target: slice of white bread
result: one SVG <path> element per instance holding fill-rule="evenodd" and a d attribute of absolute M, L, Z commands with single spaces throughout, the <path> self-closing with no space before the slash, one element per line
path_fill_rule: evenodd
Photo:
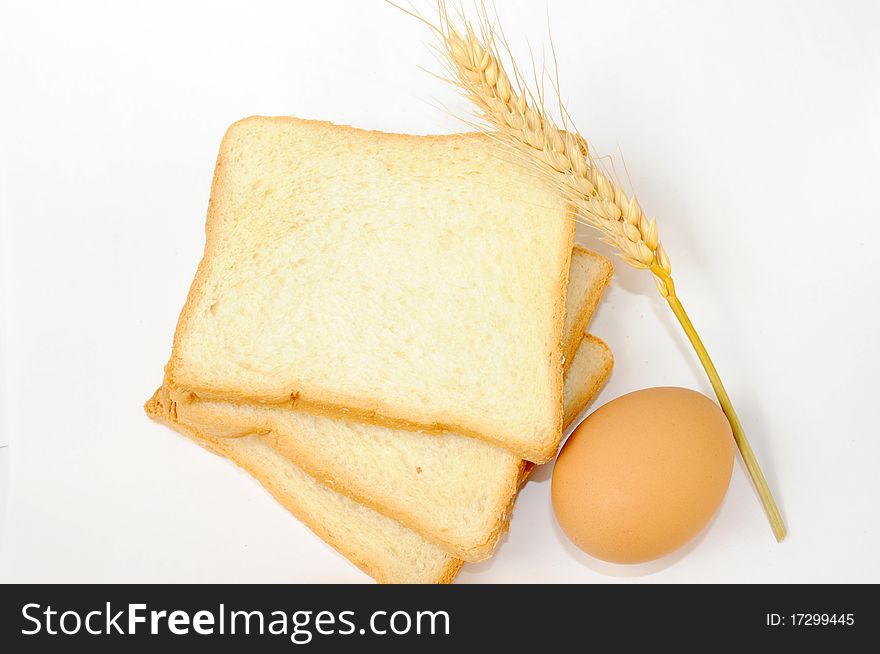
<path fill-rule="evenodd" d="M 208 211 L 205 252 L 179 320 L 166 376 L 170 390 L 196 393 L 201 398 L 283 405 L 393 426 L 470 435 L 505 447 L 526 459 L 542 463 L 554 455 L 561 438 L 564 304 L 574 229 L 573 214 L 558 193 L 523 168 L 504 161 L 489 138 L 478 134 L 422 137 L 380 133 L 287 117 L 252 117 L 234 124 L 224 137 L 218 157 Z"/>
<path fill-rule="evenodd" d="M 454 578 L 463 563 L 439 546 L 398 522 L 331 489 L 306 473 L 291 461 L 274 450 L 267 436 L 254 435 L 237 438 L 220 438 L 203 432 L 199 426 L 183 424 L 176 412 L 176 404 L 169 400 L 164 387 L 158 390 L 145 406 L 146 413 L 155 420 L 169 426 L 215 452 L 229 458 L 254 476 L 275 498 L 326 542 L 381 583 L 448 583 Z M 597 352 L 606 361 L 604 379 L 611 364 L 611 352 L 598 339 L 588 336 L 576 353 L 569 370 L 565 390 L 567 398 L 573 398 L 579 393 L 583 394 L 579 399 L 567 399 L 569 413 L 564 417 L 568 423 L 577 416 L 574 409 L 585 404 L 594 393 L 589 384 L 576 381 L 595 374 Z M 530 463 L 522 472 L 521 482 L 532 468 Z"/>
<path fill-rule="evenodd" d="M 507 522 L 523 471 L 524 461 L 507 450 L 476 439 L 450 433 L 433 435 L 268 406 L 184 398 L 174 400 L 177 418 L 213 437 L 232 437 L 260 433 L 275 450 L 330 487 L 405 524 L 445 548 L 451 554 L 470 562 L 489 558 Z M 564 346 L 577 348 L 585 333 L 571 331 L 576 325 L 585 326 L 611 274 L 611 264 L 606 258 L 578 247 L 573 254 L 568 296 L 567 323 Z M 578 361 L 579 367 L 571 378 L 566 375 L 565 402 L 566 426 L 584 407 L 608 375 L 613 361 L 609 349 L 597 339 L 589 336 L 571 362 Z"/>

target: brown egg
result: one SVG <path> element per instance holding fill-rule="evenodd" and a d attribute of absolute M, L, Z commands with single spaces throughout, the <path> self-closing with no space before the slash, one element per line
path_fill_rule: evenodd
<path fill-rule="evenodd" d="M 673 551 L 690 541 L 703 529 L 720 506 L 730 481 L 734 455 L 734 442 L 728 420 L 715 402 L 700 393 L 682 388 L 664 387 L 646 389 L 619 397 L 596 410 L 572 433 L 559 454 L 552 476 L 552 502 L 557 519 L 564 532 L 581 549 L 597 558 L 616 563 L 637 563 L 656 559 Z"/>

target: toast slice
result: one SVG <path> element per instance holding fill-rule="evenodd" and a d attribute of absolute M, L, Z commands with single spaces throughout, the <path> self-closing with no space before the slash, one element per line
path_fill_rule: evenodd
<path fill-rule="evenodd" d="M 477 134 L 422 137 L 388 134 L 287 117 L 252 117 L 233 124 L 221 143 L 208 210 L 205 251 L 178 323 L 166 377 L 169 388 L 207 399 L 273 404 L 395 427 L 464 434 L 492 442 L 534 462 L 552 458 L 561 440 L 564 305 L 575 218 L 558 193 L 523 168 L 502 160 L 490 138 Z"/>
<path fill-rule="evenodd" d="M 146 403 L 145 410 L 149 416 L 185 435 L 212 451 L 230 459 L 257 479 L 276 499 L 320 537 L 380 583 L 450 583 L 454 578 L 464 561 L 449 554 L 446 550 L 396 521 L 333 490 L 306 473 L 288 458 L 278 453 L 267 436 L 253 435 L 236 438 L 219 437 L 203 432 L 200 426 L 187 424 L 181 420 L 163 387 Z M 566 391 L 568 411 L 566 419 L 569 423 L 577 416 L 576 407 L 586 403 L 594 391 L 589 384 L 575 381 L 595 372 L 594 355 L 604 352 L 610 370 L 610 351 L 597 339 L 587 336 L 572 361 L 567 378 Z M 529 465 L 522 468 L 518 484 L 523 481 L 533 466 Z"/>
<path fill-rule="evenodd" d="M 507 522 L 523 472 L 524 461 L 507 450 L 476 439 L 450 433 L 432 435 L 312 414 L 307 412 L 250 404 L 174 398 L 177 418 L 213 437 L 237 437 L 256 433 L 287 459 L 330 487 L 418 531 L 456 557 L 475 562 L 490 556 Z M 599 339 L 569 330 L 586 325 L 610 276 L 611 263 L 601 256 L 578 247 L 572 255 L 572 268 L 564 344 L 569 350 L 584 341 L 577 355 L 567 360 L 579 365 L 565 384 L 565 425 L 583 409 L 609 374 L 613 361 L 609 350 Z"/>

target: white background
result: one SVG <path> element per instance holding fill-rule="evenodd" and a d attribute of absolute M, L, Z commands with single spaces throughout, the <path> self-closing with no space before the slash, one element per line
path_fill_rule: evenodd
<path fill-rule="evenodd" d="M 3 579 L 45 581 L 364 581 L 368 578 L 306 530 L 242 472 L 145 418 L 140 407 L 160 382 L 177 315 L 202 250 L 204 216 L 217 146 L 227 125 L 251 114 L 289 114 L 393 131 L 434 134 L 462 129 L 455 118 L 469 109 L 446 85 L 418 68 L 438 69 L 426 46 L 431 37 L 421 25 L 381 2 L 288 2 L 2 3 L 0 11 L 0 237 L 2 241 L 2 424 L 9 487 L 0 558 Z M 521 61 L 546 44 L 548 13 L 569 109 L 598 151 L 619 156 L 648 213 L 657 216 L 683 298 L 721 371 L 789 525 L 789 539 L 777 546 L 739 463 L 723 508 L 706 533 L 687 551 L 647 566 L 614 567 L 591 560 L 568 544 L 554 523 L 549 500 L 549 467 L 539 472 L 518 501 L 510 532 L 492 561 L 464 567 L 460 582 L 880 581 L 878 382 L 878 182 L 880 175 L 880 14 L 877 2 L 500 2 L 501 19 Z M 648 276 L 618 264 L 616 279 L 591 328 L 616 352 L 616 370 L 597 403 L 651 385 L 678 385 L 712 391 Z"/>

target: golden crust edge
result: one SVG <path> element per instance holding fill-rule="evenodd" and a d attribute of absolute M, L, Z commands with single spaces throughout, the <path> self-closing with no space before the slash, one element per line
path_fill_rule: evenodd
<path fill-rule="evenodd" d="M 572 252 L 582 256 L 586 256 L 599 262 L 603 270 L 599 283 L 594 287 L 589 295 L 584 301 L 584 306 L 579 310 L 573 325 L 573 333 L 584 335 L 596 309 L 604 293 L 605 288 L 609 285 L 614 273 L 613 263 L 608 258 L 589 249 L 579 244 L 575 244 Z M 569 342 L 564 344 L 565 370 L 567 370 L 576 353 L 581 341 L 573 338 Z"/>
<path fill-rule="evenodd" d="M 589 389 L 585 389 L 581 395 L 583 404 L 579 398 L 578 403 L 581 407 L 578 411 L 573 414 L 571 419 L 566 427 L 574 422 L 578 416 L 598 394 L 607 382 L 613 369 L 614 363 L 614 357 L 613 352 L 607 344 L 601 339 L 591 334 L 585 334 L 584 340 L 588 340 L 602 347 L 606 355 L 606 359 L 603 370 L 597 378 L 595 382 Z M 525 462 L 524 472 L 520 484 L 521 487 L 527 480 L 536 465 L 531 462 Z"/>

